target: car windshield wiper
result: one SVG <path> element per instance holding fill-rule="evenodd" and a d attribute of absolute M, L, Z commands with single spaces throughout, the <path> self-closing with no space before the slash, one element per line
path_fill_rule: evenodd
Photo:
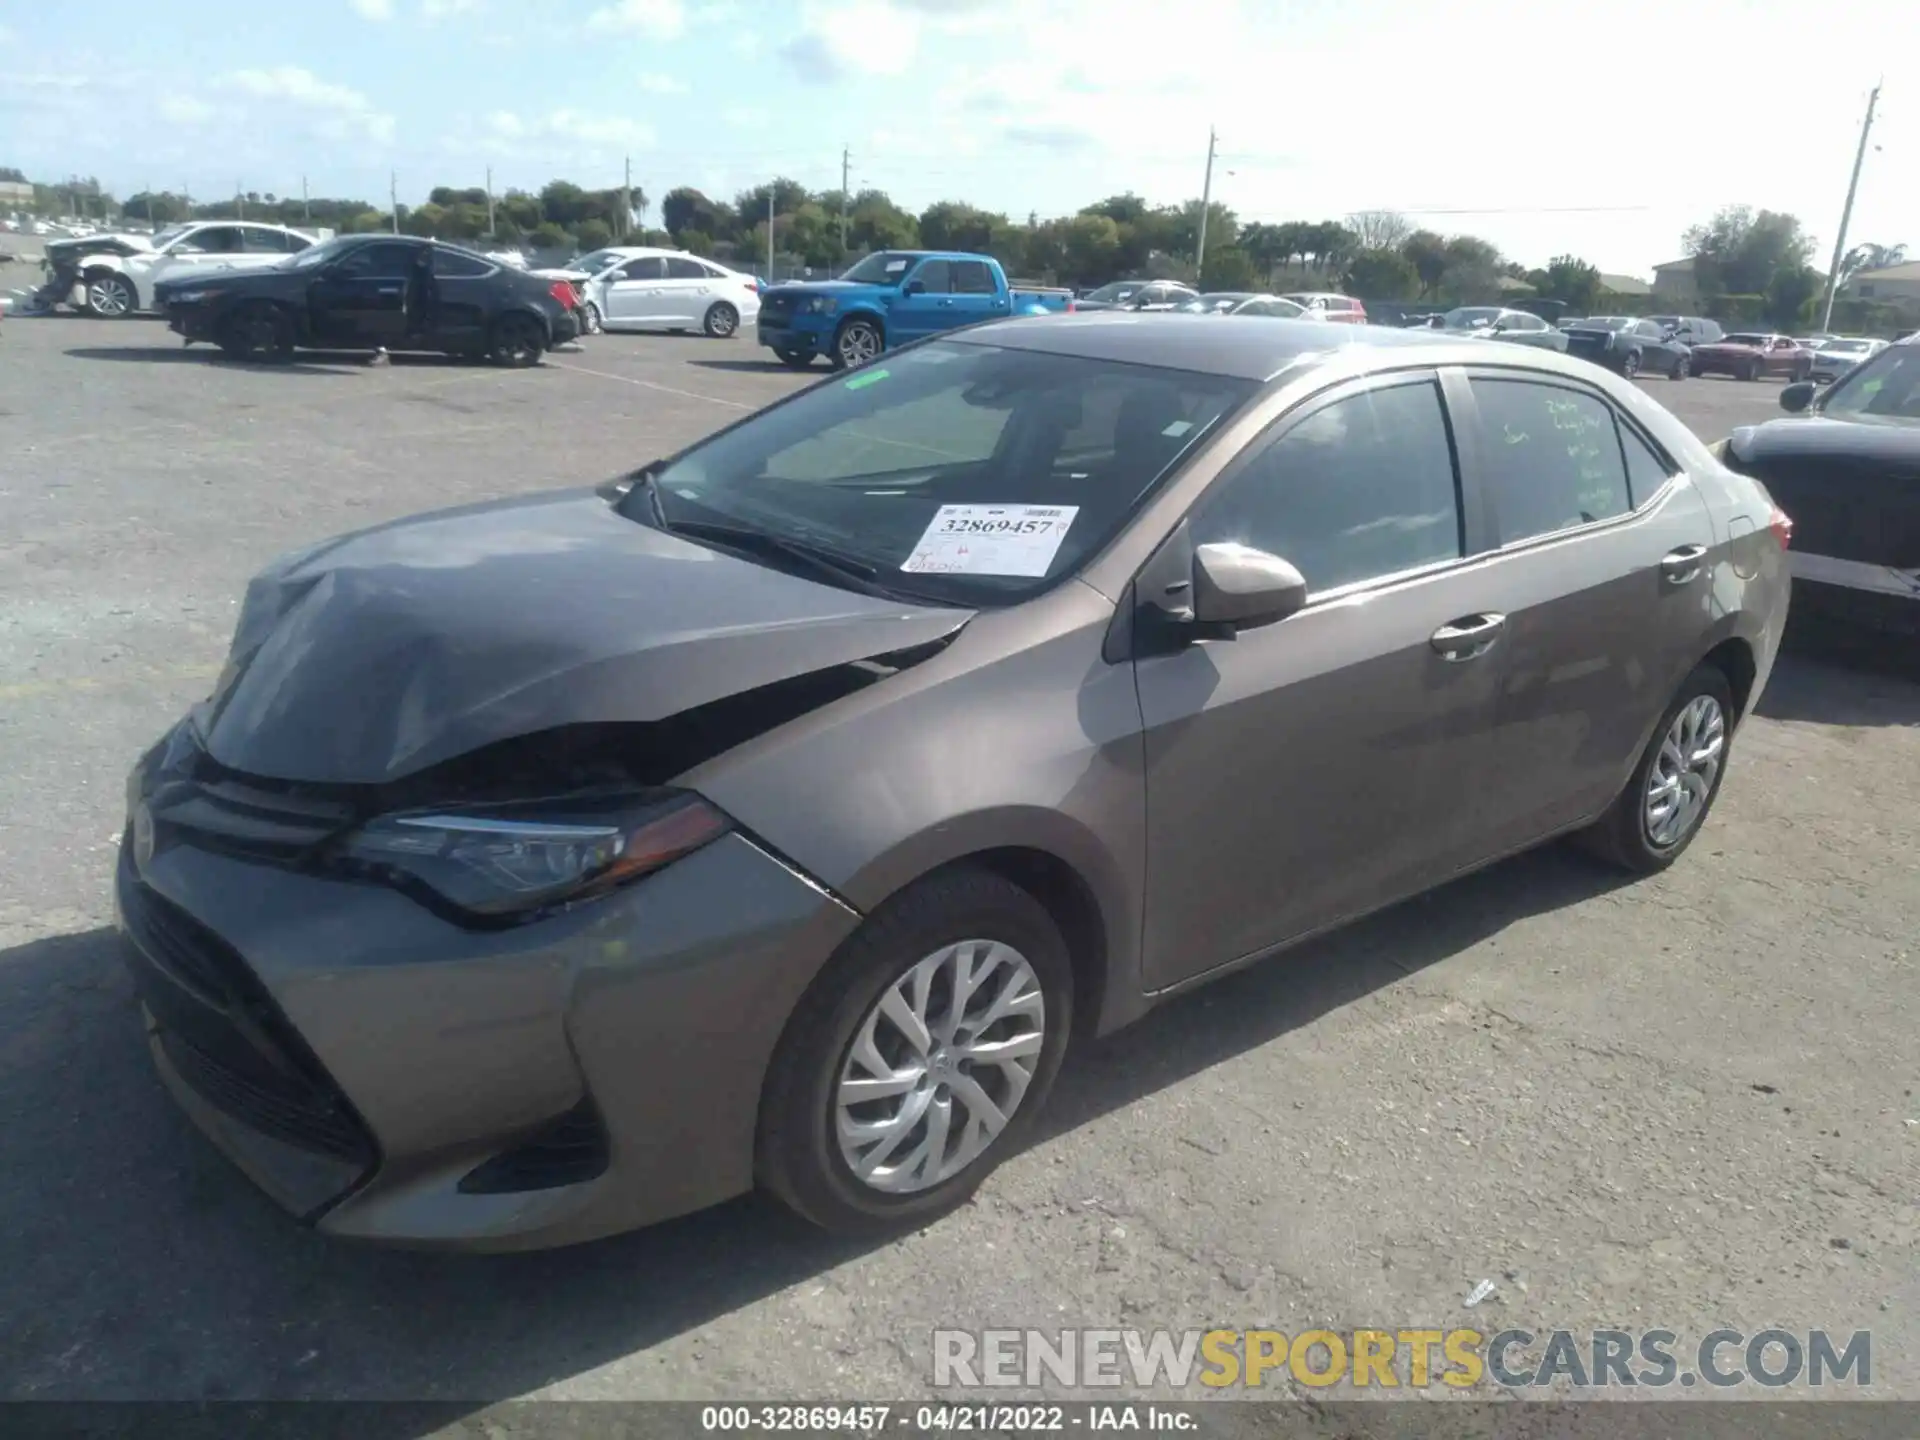
<path fill-rule="evenodd" d="M 795 562 L 834 583 L 872 595 L 893 599 L 916 599 L 879 581 L 878 567 L 818 543 L 775 534 L 741 525 L 692 519 L 675 522 L 669 532 L 690 538 L 707 540 L 761 558 L 773 557 Z"/>

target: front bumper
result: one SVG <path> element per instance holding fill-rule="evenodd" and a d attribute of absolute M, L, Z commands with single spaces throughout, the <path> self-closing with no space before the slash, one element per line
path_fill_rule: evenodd
<path fill-rule="evenodd" d="M 827 353 L 831 338 L 833 317 L 829 315 L 768 315 L 764 305 L 756 321 L 756 335 L 759 344 L 778 353 L 815 356 Z"/>
<path fill-rule="evenodd" d="M 572 1243 L 684 1214 L 750 1189 L 762 1074 L 798 996 L 859 917 L 749 838 L 735 832 L 617 894 L 511 930 L 466 930 L 389 889 L 208 849 L 192 835 L 136 818 L 121 849 L 115 903 L 160 1074 L 192 1120 L 272 1198 L 328 1234 L 403 1245 L 508 1250 Z M 141 760 L 129 789 L 138 811 L 168 763 L 166 745 Z"/>
<path fill-rule="evenodd" d="M 187 340 L 208 341 L 215 339 L 215 324 L 211 307 L 201 304 L 166 303 L 163 298 L 156 298 L 155 305 L 166 318 L 170 329 Z"/>

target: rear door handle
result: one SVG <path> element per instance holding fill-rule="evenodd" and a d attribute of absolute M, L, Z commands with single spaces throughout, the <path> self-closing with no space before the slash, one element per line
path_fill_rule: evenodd
<path fill-rule="evenodd" d="M 1664 556 L 1660 564 L 1663 580 L 1670 585 L 1681 585 L 1689 583 L 1701 574 L 1701 561 L 1707 552 L 1707 547 L 1700 544 L 1690 544 L 1675 549 Z"/>
<path fill-rule="evenodd" d="M 1497 614 L 1480 614 L 1460 618 L 1434 631 L 1430 641 L 1432 647 L 1448 662 L 1459 662 L 1475 659 L 1489 652 L 1504 630 L 1505 616 Z"/>
<path fill-rule="evenodd" d="M 392 296 L 401 294 L 403 286 L 383 286 L 379 288 L 377 293 L 383 296 Z"/>

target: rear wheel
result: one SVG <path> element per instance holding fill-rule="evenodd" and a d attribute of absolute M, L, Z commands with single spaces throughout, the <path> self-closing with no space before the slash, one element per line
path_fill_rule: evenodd
<path fill-rule="evenodd" d="M 258 301 L 241 306 L 221 327 L 217 340 L 222 351 L 232 359 L 260 363 L 281 363 L 291 359 L 294 349 L 295 337 L 292 319 L 282 307 L 265 301 Z"/>
<path fill-rule="evenodd" d="M 525 368 L 538 364 L 545 347 L 545 334 L 539 323 L 530 315 L 516 313 L 503 316 L 494 327 L 490 349 L 491 358 L 498 364 L 511 368 Z"/>
<path fill-rule="evenodd" d="M 121 275 L 108 272 L 88 279 L 84 285 L 85 310 L 96 317 L 111 319 L 126 318 L 138 309 L 137 295 L 131 282 Z"/>
<path fill-rule="evenodd" d="M 1635 378 L 1640 371 L 1641 359 L 1639 352 L 1635 351 L 1629 351 L 1622 357 L 1621 366 L 1623 376 L 1629 379 Z"/>
<path fill-rule="evenodd" d="M 1667 868 L 1683 853 L 1703 825 L 1724 777 L 1734 712 L 1729 682 L 1721 669 L 1705 663 L 1689 676 L 1663 715 L 1633 775 L 1606 814 L 1582 836 L 1589 848 L 1610 862 L 1635 873 L 1650 874 Z"/>
<path fill-rule="evenodd" d="M 1676 361 L 1669 375 L 1670 380 L 1679 381 L 1688 378 L 1690 371 L 1690 358 L 1683 353 Z"/>
<path fill-rule="evenodd" d="M 729 338 L 737 332 L 740 316 L 734 306 L 725 302 L 715 302 L 706 312 L 703 323 L 704 333 L 710 337 L 720 339 Z"/>
<path fill-rule="evenodd" d="M 959 1204 L 1029 1134 L 1056 1075 L 1071 1026 L 1072 972 L 1066 945 L 1046 909 L 1029 892 L 990 872 L 962 869 L 925 878 L 878 908 L 820 974 L 788 1023 L 763 1087 L 757 1170 L 763 1184 L 799 1215 L 827 1229 L 849 1235 L 880 1235 L 926 1222 Z"/>
<path fill-rule="evenodd" d="M 1741 365 L 1738 371 L 1738 379 L 1747 382 L 1757 381 L 1761 372 L 1761 367 L 1757 361 L 1749 360 Z"/>

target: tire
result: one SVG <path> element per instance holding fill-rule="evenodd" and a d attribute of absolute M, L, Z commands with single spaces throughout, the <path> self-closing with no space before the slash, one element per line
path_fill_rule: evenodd
<path fill-rule="evenodd" d="M 755 1169 L 761 1185 L 804 1219 L 835 1234 L 875 1238 L 921 1225 L 961 1204 L 1002 1160 L 1017 1151 L 1034 1124 L 1057 1073 L 1072 1025 L 1072 971 L 1066 944 L 1048 912 L 1029 892 L 988 871 L 959 867 L 918 881 L 874 911 L 815 979 L 786 1026 L 763 1087 Z M 978 1021 L 982 1008 L 1004 1000 L 1009 982 L 1026 1002 L 971 1040 L 1038 1045 L 1005 1065 L 982 1065 L 956 1053 L 968 1045 L 966 1027 L 946 1028 L 954 966 L 980 966 L 994 944 L 999 963 L 972 973 L 979 986 L 961 1018 Z M 933 974 L 919 1007 L 928 1044 L 916 1047 L 879 1007 L 891 991 L 899 1007 L 913 1009 L 913 973 L 924 966 Z M 968 1091 L 1000 1105 L 1006 1122 L 968 1157 L 975 1134 Z M 895 1080 L 917 1079 L 867 1100 L 846 1101 L 841 1085 L 868 1083 L 885 1069 Z M 842 1122 L 883 1127 L 889 1119 L 904 1122 L 865 1141 L 843 1136 Z M 1024 1085 L 1011 1079 L 1007 1069 L 1031 1058 Z M 862 1178 L 854 1163 L 863 1163 L 878 1180 Z"/>
<path fill-rule="evenodd" d="M 717 339 L 731 338 L 738 331 L 739 317 L 737 309 L 723 300 L 709 307 L 703 319 L 703 330 L 707 336 Z"/>
<path fill-rule="evenodd" d="M 539 364 L 546 345 L 546 336 L 540 322 L 530 315 L 517 312 L 502 316 L 494 325 L 490 339 L 489 354 L 494 363 L 509 368 L 526 368 Z"/>
<path fill-rule="evenodd" d="M 248 363 L 285 363 L 291 359 L 295 348 L 295 332 L 292 318 L 283 307 L 266 301 L 254 301 L 242 306 L 222 324 L 217 340 L 221 349 L 229 358 Z"/>
<path fill-rule="evenodd" d="M 876 358 L 884 350 L 884 339 L 879 329 L 871 321 L 856 318 L 846 321 L 836 333 L 828 357 L 833 369 L 840 370 L 867 363 Z"/>
<path fill-rule="evenodd" d="M 105 319 L 121 319 L 131 317 L 138 309 L 138 296 L 133 283 L 121 274 L 106 272 L 83 282 L 83 311 L 89 315 Z"/>
<path fill-rule="evenodd" d="M 597 306 L 593 302 L 588 302 L 581 307 L 580 315 L 581 333 L 587 335 L 597 335 L 604 332 L 604 323 Z"/>
<path fill-rule="evenodd" d="M 1747 361 L 1742 364 L 1737 373 L 1737 378 L 1744 382 L 1755 382 L 1759 377 L 1761 372 L 1759 364 L 1754 361 Z"/>
<path fill-rule="evenodd" d="M 1641 356 L 1639 352 L 1630 350 L 1623 355 L 1621 361 L 1621 372 L 1624 378 L 1631 380 L 1636 378 L 1640 372 L 1641 366 Z"/>
<path fill-rule="evenodd" d="M 1688 356 L 1683 355 L 1677 359 L 1668 379 L 1675 381 L 1685 380 L 1690 374 L 1690 360 Z"/>
<path fill-rule="evenodd" d="M 1581 836 L 1589 849 L 1607 861 L 1634 874 L 1654 874 L 1669 867 L 1682 855 L 1705 824 L 1725 775 L 1734 723 L 1734 708 L 1727 676 L 1717 667 L 1705 663 L 1692 672 L 1664 712 L 1630 780 L 1607 813 Z M 1690 795 L 1694 804 L 1677 834 L 1659 834 L 1652 795 L 1657 772 L 1669 796 Z M 1710 776 L 1703 781 L 1692 763 L 1715 730 L 1716 719 L 1708 718 L 1694 731 L 1695 741 L 1687 745 L 1682 719 L 1697 706 L 1717 719 L 1717 746 Z M 1687 763 L 1679 768 L 1679 783 L 1674 784 L 1674 754 L 1669 752 L 1669 740 Z"/>
<path fill-rule="evenodd" d="M 776 351 L 776 356 L 784 365 L 797 370 L 802 370 L 810 368 L 815 357 L 812 353 L 793 351 Z"/>

